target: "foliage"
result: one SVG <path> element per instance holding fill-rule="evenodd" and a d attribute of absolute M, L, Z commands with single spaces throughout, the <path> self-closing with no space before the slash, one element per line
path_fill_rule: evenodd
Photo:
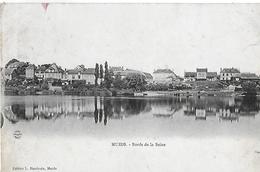
<path fill-rule="evenodd" d="M 62 86 L 62 82 L 61 79 L 57 79 L 59 80 L 53 80 L 55 81 L 51 84 L 54 86 Z"/>
<path fill-rule="evenodd" d="M 145 86 L 147 83 L 145 79 L 145 76 L 144 76 L 140 74 L 130 74 L 126 76 L 125 80 L 127 87 L 127 88 L 131 89 L 135 91 L 143 91 L 145 90 Z"/>
<path fill-rule="evenodd" d="M 115 79 L 113 81 L 113 87 L 119 89 L 121 89 L 126 88 L 126 84 L 125 80 L 121 79 L 121 77 L 118 73 L 115 77 Z"/>
<path fill-rule="evenodd" d="M 15 62 L 19 62 L 20 61 L 16 59 L 12 59 L 5 65 L 5 69 L 6 68 L 11 64 Z"/>
<path fill-rule="evenodd" d="M 103 79 L 104 75 L 103 66 L 104 65 L 100 64 L 100 76 L 101 82 L 100 80 L 100 85 L 103 86 Z"/>
<path fill-rule="evenodd" d="M 168 84 L 158 83 L 151 83 L 147 85 L 146 88 L 147 90 L 156 91 L 167 91 L 169 89 L 169 85 Z"/>
<path fill-rule="evenodd" d="M 104 84 L 105 88 L 109 89 L 110 88 L 113 81 L 112 75 L 111 71 L 108 70 L 108 64 L 106 60 L 105 65 L 105 69 Z"/>
<path fill-rule="evenodd" d="M 95 68 L 95 86 L 98 86 L 99 70 L 99 66 L 97 62 Z"/>
<path fill-rule="evenodd" d="M 41 86 L 42 89 L 44 90 L 48 90 L 49 88 L 48 82 L 46 81 L 44 81 Z"/>
<path fill-rule="evenodd" d="M 73 88 L 81 90 L 84 89 L 86 84 L 84 80 L 76 80 L 72 82 L 72 86 Z"/>
<path fill-rule="evenodd" d="M 247 92 L 247 94 L 256 94 L 256 86 L 257 86 L 256 82 L 250 81 L 245 81 L 247 82 L 243 82 L 241 85 L 243 89 L 243 90 Z"/>

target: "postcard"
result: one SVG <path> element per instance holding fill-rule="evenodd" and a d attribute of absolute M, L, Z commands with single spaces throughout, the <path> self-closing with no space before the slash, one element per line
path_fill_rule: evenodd
<path fill-rule="evenodd" d="M 260 4 L 179 4 L 129 3 L 125 4 L 65 3 L 4 3 L 0 5 L 1 95 L 1 172 L 41 172 L 45 171 L 62 172 L 130 172 L 134 171 L 151 172 L 256 172 L 260 170 Z"/>

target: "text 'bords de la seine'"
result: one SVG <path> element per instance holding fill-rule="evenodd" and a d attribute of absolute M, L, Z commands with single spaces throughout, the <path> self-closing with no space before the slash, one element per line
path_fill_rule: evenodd
<path fill-rule="evenodd" d="M 129 142 L 131 143 L 123 142 L 112 142 L 112 144 L 111 145 L 116 147 L 120 146 L 121 147 L 165 147 L 166 145 L 165 143 L 157 142 Z"/>

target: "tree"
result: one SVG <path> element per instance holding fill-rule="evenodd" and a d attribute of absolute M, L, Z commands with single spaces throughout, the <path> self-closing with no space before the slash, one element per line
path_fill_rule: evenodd
<path fill-rule="evenodd" d="M 126 76 L 125 81 L 126 79 L 127 88 L 131 89 L 135 91 L 143 91 L 145 90 L 145 86 L 147 83 L 145 79 L 145 76 L 135 73 L 137 74 L 130 74 Z"/>
<path fill-rule="evenodd" d="M 99 66 L 97 62 L 95 68 L 95 86 L 98 86 L 99 70 Z"/>
<path fill-rule="evenodd" d="M 19 62 L 20 61 L 16 59 L 12 59 L 5 65 L 5 69 L 6 68 L 11 64 L 15 62 Z"/>
<path fill-rule="evenodd" d="M 42 89 L 44 90 L 48 90 L 49 88 L 48 82 L 46 81 L 44 81 L 41 86 Z"/>
<path fill-rule="evenodd" d="M 255 82 L 251 81 L 245 81 L 247 82 L 243 82 L 241 85 L 243 89 L 246 93 L 248 95 L 256 95 L 256 88 L 257 84 Z"/>
<path fill-rule="evenodd" d="M 104 75 L 103 66 L 104 65 L 100 64 L 100 85 L 103 86 L 103 79 Z"/>
<path fill-rule="evenodd" d="M 113 79 L 113 84 L 114 88 L 120 89 L 125 88 L 125 82 L 123 81 L 126 81 L 120 78 L 122 77 L 118 74 L 116 74 L 114 81 Z"/>
<path fill-rule="evenodd" d="M 110 71 L 109 73 L 107 60 L 105 63 L 105 70 L 104 83 L 105 87 L 109 89 L 110 88 L 113 81 L 112 75 Z"/>

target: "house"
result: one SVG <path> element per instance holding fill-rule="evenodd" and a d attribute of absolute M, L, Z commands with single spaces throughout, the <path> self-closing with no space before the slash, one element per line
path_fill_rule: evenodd
<path fill-rule="evenodd" d="M 65 70 L 65 73 L 63 79 L 67 80 L 71 82 L 72 82 L 77 80 L 78 81 L 83 81 L 87 84 L 91 85 L 95 84 L 95 69 L 93 68 L 85 68 L 84 66 L 80 65 L 75 68 L 76 69 Z"/>
<path fill-rule="evenodd" d="M 245 81 L 259 81 L 260 79 L 255 73 L 240 73 L 240 75 L 235 76 L 237 77 L 238 76 L 239 77 L 238 80 Z"/>
<path fill-rule="evenodd" d="M 27 80 L 28 79 L 34 79 L 35 75 L 35 66 L 31 64 L 26 68 L 25 75 Z"/>
<path fill-rule="evenodd" d="M 168 69 L 158 69 L 154 71 L 152 75 L 153 77 L 153 82 L 156 83 L 170 84 L 173 81 L 178 79 L 179 78 L 172 70 Z"/>
<path fill-rule="evenodd" d="M 222 69 L 221 67 L 220 72 L 220 80 L 223 81 L 229 81 L 231 80 L 233 76 L 237 76 L 240 72 L 238 69 L 231 67 L 233 68 L 224 68 Z"/>
<path fill-rule="evenodd" d="M 52 63 L 54 64 L 51 64 L 51 66 L 47 68 L 44 72 L 44 79 L 62 79 L 63 75 L 63 71 L 64 72 L 61 68 L 62 67 L 57 66 L 56 63 Z"/>
<path fill-rule="evenodd" d="M 196 79 L 199 80 L 206 80 L 207 78 L 208 69 L 206 68 L 197 68 L 196 71 Z"/>
<path fill-rule="evenodd" d="M 43 80 L 44 78 L 44 74 L 45 70 L 51 66 L 51 64 L 44 64 L 42 65 L 38 65 L 35 70 L 35 75 L 39 80 Z"/>
<path fill-rule="evenodd" d="M 196 72 L 185 72 L 184 75 L 184 81 L 190 81 L 203 80 L 212 81 L 216 81 L 218 77 L 217 74 L 217 72 L 208 72 L 208 69 L 206 68 L 198 68 L 197 67 Z"/>
<path fill-rule="evenodd" d="M 207 72 L 207 76 L 206 77 L 208 81 L 216 81 L 218 77 L 217 74 L 217 72 Z"/>
<path fill-rule="evenodd" d="M 196 72 L 185 72 L 184 75 L 184 81 L 196 81 L 196 76 L 197 76 Z"/>
<path fill-rule="evenodd" d="M 109 67 L 109 70 L 113 73 L 114 77 L 116 74 L 125 70 L 123 66 L 118 66 L 120 67 L 116 66 L 111 66 L 113 67 Z"/>

